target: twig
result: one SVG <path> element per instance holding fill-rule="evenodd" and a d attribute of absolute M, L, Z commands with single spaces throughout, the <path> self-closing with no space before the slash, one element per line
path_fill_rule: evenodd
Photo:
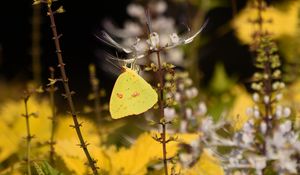
<path fill-rule="evenodd" d="M 96 166 L 96 162 L 91 156 L 88 149 L 87 150 L 87 145 L 88 145 L 84 139 L 80 128 L 82 126 L 78 121 L 77 114 L 73 100 L 72 95 L 74 92 L 71 91 L 69 85 L 69 81 L 66 74 L 64 61 L 63 63 L 62 51 L 60 47 L 59 37 L 57 32 L 54 14 L 51 8 L 51 5 L 48 4 L 48 15 L 50 19 L 51 23 L 51 27 L 56 50 L 57 57 L 59 65 L 58 66 L 60 70 L 62 80 L 65 92 L 64 96 L 65 96 L 68 102 L 68 106 L 69 106 L 74 124 L 72 127 L 75 129 L 80 143 L 79 145 L 83 150 L 88 160 L 88 164 L 92 170 L 93 174 L 96 175 L 98 174 L 98 167 Z"/>
<path fill-rule="evenodd" d="M 161 64 L 160 53 L 159 51 L 156 52 L 157 56 L 158 65 L 158 69 L 159 85 L 158 83 L 159 97 L 158 101 L 159 107 L 159 111 L 160 117 L 163 121 L 162 123 L 161 121 L 162 128 L 161 137 L 162 141 L 163 159 L 164 169 L 165 175 L 168 175 L 168 169 L 167 156 L 167 152 L 166 143 L 167 145 L 166 138 L 166 124 L 164 121 L 164 100 L 163 91 L 164 85 L 162 68 Z"/>
<path fill-rule="evenodd" d="M 236 0 L 231 0 L 232 8 L 233 17 L 235 17 L 237 13 L 237 4 Z"/>
<path fill-rule="evenodd" d="M 96 119 L 96 120 L 98 123 L 98 124 L 100 123 L 101 115 L 100 97 L 99 90 L 99 81 L 96 76 L 96 71 L 95 66 L 96 65 L 92 64 L 89 66 L 90 78 L 90 85 L 91 83 L 94 99 L 94 111 Z"/>
<path fill-rule="evenodd" d="M 55 143 L 54 136 L 54 132 L 56 128 L 57 120 L 56 110 L 55 103 L 55 92 L 57 89 L 54 84 L 51 84 L 49 88 L 46 90 L 48 91 L 50 96 L 51 114 L 52 114 L 51 118 L 52 124 L 51 129 L 51 133 L 49 145 L 50 145 L 49 158 L 51 164 L 53 165 L 54 161 L 55 150 L 54 146 L 56 142 Z M 54 71 L 55 71 L 53 67 L 50 67 L 49 69 L 50 73 L 50 77 L 51 79 L 55 79 Z"/>
<path fill-rule="evenodd" d="M 36 84 L 40 84 L 41 82 L 41 64 L 40 57 L 41 53 L 40 40 L 41 36 L 40 32 L 41 20 L 40 15 L 41 7 L 40 5 L 37 5 L 33 6 L 32 25 L 32 54 L 32 63 L 33 77 L 34 81 Z"/>
<path fill-rule="evenodd" d="M 31 148 L 31 141 L 33 137 L 31 134 L 30 129 L 30 124 L 29 119 L 30 115 L 28 111 L 28 102 L 30 95 L 30 93 L 26 91 L 24 93 L 24 100 L 25 110 L 25 114 L 23 114 L 23 118 L 24 116 L 26 120 L 26 130 L 27 134 L 26 139 L 27 144 L 26 142 L 27 151 L 26 156 L 27 172 L 28 175 L 31 175 L 31 167 L 30 163 L 31 159 L 30 160 Z"/>

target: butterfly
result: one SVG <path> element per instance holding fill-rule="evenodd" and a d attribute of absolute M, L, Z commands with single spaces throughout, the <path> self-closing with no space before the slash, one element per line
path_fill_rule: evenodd
<path fill-rule="evenodd" d="M 137 72 L 134 68 L 125 66 L 122 67 L 123 73 L 120 74 L 115 83 L 111 95 L 109 105 L 109 110 L 112 118 L 117 119 L 132 115 L 137 115 L 147 111 L 158 102 L 158 97 L 157 92 L 153 89 L 151 85 L 144 80 Z"/>

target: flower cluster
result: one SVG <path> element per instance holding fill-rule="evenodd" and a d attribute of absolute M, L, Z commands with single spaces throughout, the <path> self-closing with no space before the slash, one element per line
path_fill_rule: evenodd
<path fill-rule="evenodd" d="M 145 16 L 145 11 L 142 5 L 134 4 L 130 4 L 127 8 L 128 14 L 132 17 L 132 21 L 126 21 L 122 30 L 114 26 L 111 21 L 105 21 L 104 26 L 109 33 L 121 39 L 121 43 L 116 42 L 110 35 L 103 31 L 98 35 L 96 35 L 99 39 L 109 45 L 118 49 L 123 52 L 129 54 L 132 59 L 127 59 L 127 61 L 133 61 L 137 59 L 141 63 L 145 63 L 145 59 L 141 60 L 139 59 L 149 55 L 149 53 L 160 51 L 162 62 L 167 62 L 176 65 L 184 65 L 183 62 L 184 56 L 183 51 L 176 46 L 187 44 L 193 41 L 196 36 L 203 30 L 206 25 L 206 23 L 197 31 L 191 35 L 179 36 L 178 31 L 175 20 L 171 17 L 167 17 L 163 14 L 167 11 L 167 5 L 165 1 L 157 1 L 153 2 L 150 2 L 148 11 L 152 13 L 150 17 L 150 13 L 146 13 L 146 19 Z M 148 26 L 148 34 L 146 37 L 143 31 L 146 22 Z M 150 55 L 151 62 L 156 62 L 155 56 Z M 172 52 L 166 52 L 164 51 L 172 48 Z"/>
<path fill-rule="evenodd" d="M 211 148 L 220 155 L 224 168 L 228 174 L 255 174 L 259 175 L 266 174 L 299 174 L 300 167 L 298 162 L 300 153 L 299 145 L 300 145 L 298 128 L 294 126 L 293 121 L 292 109 L 279 103 L 283 96 L 281 90 L 286 86 L 281 80 L 280 59 L 277 53 L 278 50 L 276 45 L 267 31 L 258 30 L 253 36 L 255 42 L 253 46 L 256 56 L 255 65 L 257 69 L 253 76 L 251 87 L 254 92 L 252 96 L 255 104 L 253 107 L 249 107 L 246 112 L 249 116 L 249 120 L 244 124 L 241 130 L 232 134 L 227 131 L 228 122 L 222 121 L 214 123 L 211 118 L 206 118 L 202 120 L 203 124 L 200 130 L 205 134 L 201 139 L 202 143 Z M 257 6 L 259 16 L 266 8 L 263 1 L 258 1 Z M 255 20 L 262 30 L 263 22 L 262 15 Z"/>
<path fill-rule="evenodd" d="M 181 72 L 177 71 L 179 72 L 175 72 L 174 78 L 172 80 L 176 87 L 176 91 L 169 91 L 166 95 L 167 99 L 172 99 L 172 105 L 164 108 L 164 111 L 167 122 L 168 121 L 176 120 L 178 124 L 174 129 L 179 132 L 184 133 L 189 132 L 193 132 L 197 131 L 197 126 L 199 123 L 199 118 L 204 115 L 207 111 L 207 106 L 202 102 L 198 102 L 198 90 L 193 84 L 192 80 L 187 72 Z M 166 86 L 170 83 L 167 81 Z M 168 74 L 166 79 L 168 80 Z"/>

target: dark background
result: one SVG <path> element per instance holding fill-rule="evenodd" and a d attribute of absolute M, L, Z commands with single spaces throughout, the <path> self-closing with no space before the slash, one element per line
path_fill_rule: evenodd
<path fill-rule="evenodd" d="M 96 48 L 101 47 L 101 43 L 94 37 L 94 33 L 101 30 L 101 23 L 104 18 L 110 18 L 121 22 L 126 17 L 126 5 L 130 0 L 125 0 L 119 1 L 115 0 L 107 1 L 111 3 L 108 3 L 100 0 L 96 1 L 90 0 L 82 1 L 65 0 L 55 3 L 55 7 L 59 7 L 62 3 L 66 12 L 55 16 L 59 33 L 62 33 L 61 44 L 64 60 L 67 65 L 67 73 L 70 79 L 71 85 L 77 91 L 83 91 L 85 97 L 89 87 L 88 72 L 88 63 L 97 62 L 94 52 Z M 7 1 L 0 1 L 0 19 L 1 23 L 0 32 L 0 77 L 4 80 L 0 83 L 8 83 L 14 81 L 20 82 L 32 79 L 31 50 L 31 31 L 32 25 L 31 21 L 32 11 L 32 1 L 29 0 Z M 48 18 L 46 15 L 46 7 L 42 8 L 41 43 L 42 55 L 41 53 L 43 83 L 48 83 L 48 66 L 57 66 L 54 44 L 51 39 L 52 35 Z"/>
<path fill-rule="evenodd" d="M 113 19 L 116 24 L 123 24 L 124 20 L 128 18 L 126 14 L 126 7 L 130 0 L 108 0 L 110 1 L 94 0 L 77 1 L 71 0 L 63 0 L 56 4 L 57 8 L 62 3 L 67 13 L 56 15 L 58 30 L 62 34 L 61 43 L 64 58 L 67 65 L 66 69 L 70 79 L 71 85 L 76 91 L 80 91 L 82 96 L 85 98 L 89 90 L 88 67 L 88 63 L 98 63 L 100 58 L 96 58 L 95 51 L 104 45 L 94 37 L 94 34 L 102 29 L 101 22 L 106 18 Z M 0 1 L 0 64 L 2 83 L 8 83 L 14 81 L 24 81 L 32 79 L 31 56 L 30 52 L 31 44 L 31 29 L 32 1 L 28 0 L 20 0 L 16 1 L 6 0 Z M 221 36 L 215 34 L 219 26 L 222 26 L 232 18 L 232 9 L 230 6 L 231 0 L 223 0 L 230 4 L 226 7 L 221 7 L 210 10 L 205 16 L 209 18 L 210 22 L 201 35 L 207 36 L 212 39 L 199 50 L 199 67 L 204 74 L 203 82 L 207 83 L 211 76 L 215 64 L 220 58 L 224 61 L 226 69 L 229 74 L 239 74 L 242 81 L 252 73 L 252 60 L 247 46 L 240 45 L 232 30 Z M 41 49 L 42 47 L 42 71 L 43 83 L 47 83 L 48 71 L 48 67 L 57 65 L 55 54 L 55 50 L 49 25 L 49 18 L 45 15 L 46 9 L 42 7 Z M 111 88 L 114 81 L 99 70 L 98 74 L 104 87 Z M 247 1 L 236 0 L 238 11 L 244 7 Z"/>

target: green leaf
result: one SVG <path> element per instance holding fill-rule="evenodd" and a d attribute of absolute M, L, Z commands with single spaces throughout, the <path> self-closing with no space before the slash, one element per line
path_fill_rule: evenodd
<path fill-rule="evenodd" d="M 42 167 L 37 164 L 39 163 L 33 162 L 34 167 L 38 175 L 45 175 L 44 171 L 43 173 Z"/>
<path fill-rule="evenodd" d="M 234 80 L 231 79 L 227 76 L 226 71 L 223 64 L 221 63 L 217 63 L 215 67 L 215 70 L 213 74 L 212 79 L 209 86 L 213 92 L 218 93 L 222 93 L 230 89 L 234 84 Z"/>
<path fill-rule="evenodd" d="M 38 175 L 62 175 L 64 174 L 60 172 L 52 167 L 48 162 L 44 161 L 40 163 L 39 164 L 35 162 L 33 164 L 36 171 Z"/>
<path fill-rule="evenodd" d="M 41 1 L 39 0 L 34 0 L 33 4 L 31 5 L 37 5 L 41 3 Z"/>
<path fill-rule="evenodd" d="M 49 86 L 54 85 L 57 81 L 57 79 L 53 79 L 49 78 L 48 79 L 50 82 L 46 85 Z"/>
<path fill-rule="evenodd" d="M 64 13 L 65 11 L 63 7 L 64 6 L 60 6 L 56 11 L 58 13 Z"/>

